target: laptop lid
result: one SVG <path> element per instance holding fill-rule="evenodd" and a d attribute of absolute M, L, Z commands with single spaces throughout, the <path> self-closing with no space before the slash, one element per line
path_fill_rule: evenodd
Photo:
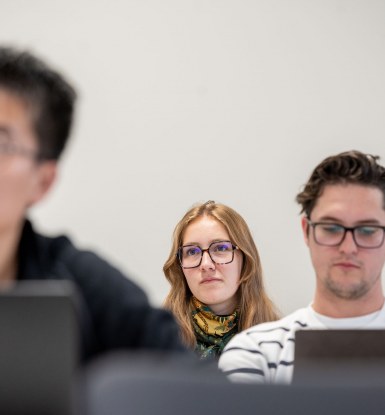
<path fill-rule="evenodd" d="M 78 362 L 78 331 L 76 309 L 76 288 L 68 281 L 45 280 L 43 281 L 21 281 L 0 290 L 0 407 L 2 413 L 11 414 L 42 414 L 69 415 L 72 410 L 72 387 L 73 379 Z"/>
<path fill-rule="evenodd" d="M 293 384 L 337 386 L 341 385 L 362 386 L 385 386 L 385 330 L 377 329 L 364 330 L 356 329 L 329 329 L 325 330 L 300 330 L 295 333 L 295 356 L 294 361 Z"/>
<path fill-rule="evenodd" d="M 85 376 L 85 385 L 82 395 L 86 402 L 85 409 L 80 415 L 198 415 L 202 414 L 241 415 L 376 415 L 385 413 L 384 390 L 375 388 L 346 388 L 316 387 L 269 384 L 253 384 L 233 383 L 214 374 L 204 366 L 206 362 L 195 362 L 187 356 L 169 355 L 161 355 L 148 351 L 143 353 L 131 353 L 105 356 L 88 366 Z"/>

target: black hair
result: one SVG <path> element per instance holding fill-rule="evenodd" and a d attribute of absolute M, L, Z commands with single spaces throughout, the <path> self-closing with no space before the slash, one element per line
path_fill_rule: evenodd
<path fill-rule="evenodd" d="M 0 88 L 21 98 L 30 107 L 34 131 L 38 140 L 38 159 L 43 160 L 56 160 L 60 157 L 69 137 L 73 121 L 74 106 L 76 99 L 76 91 L 59 73 L 49 67 L 44 62 L 27 51 L 19 51 L 10 47 L 0 47 Z"/>

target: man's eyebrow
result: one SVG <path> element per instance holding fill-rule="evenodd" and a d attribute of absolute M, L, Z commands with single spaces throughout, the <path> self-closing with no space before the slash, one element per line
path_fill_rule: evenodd
<path fill-rule="evenodd" d="M 341 219 L 331 216 L 321 216 L 316 222 L 326 222 L 341 223 L 342 221 Z"/>
<path fill-rule="evenodd" d="M 379 220 L 375 219 L 364 219 L 366 220 L 361 220 L 356 222 L 357 225 L 379 225 L 382 223 Z"/>
<path fill-rule="evenodd" d="M 344 220 L 335 217 L 329 216 L 325 216 L 318 219 L 317 222 L 328 222 L 343 225 Z M 362 219 L 355 222 L 356 225 L 368 225 L 370 224 L 377 225 L 382 223 L 377 219 L 373 218 L 365 218 L 367 219 Z"/>

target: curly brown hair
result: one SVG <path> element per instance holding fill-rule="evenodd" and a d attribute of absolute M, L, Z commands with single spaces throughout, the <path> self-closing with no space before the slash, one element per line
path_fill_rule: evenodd
<path fill-rule="evenodd" d="M 296 197 L 296 201 L 302 206 L 301 212 L 309 217 L 318 199 L 321 195 L 326 185 L 341 184 L 356 184 L 378 188 L 382 190 L 385 210 L 385 168 L 378 163 L 379 157 L 374 155 L 366 154 L 356 150 L 352 150 L 328 157 L 321 162 L 313 171 L 303 189 Z"/>

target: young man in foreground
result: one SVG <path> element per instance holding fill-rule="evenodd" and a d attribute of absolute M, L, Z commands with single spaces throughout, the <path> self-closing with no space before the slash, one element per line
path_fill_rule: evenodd
<path fill-rule="evenodd" d="M 76 93 L 66 80 L 57 72 L 29 53 L 8 48 L 0 47 L 0 262 L 0 282 L 34 279 L 43 279 L 71 280 L 78 288 L 82 302 L 81 322 L 82 356 L 84 361 L 103 352 L 119 349 L 139 349 L 182 350 L 176 324 L 168 312 L 151 307 L 144 292 L 115 268 L 93 253 L 78 250 L 65 236 L 51 238 L 38 234 L 27 217 L 29 208 L 39 202 L 54 184 L 59 158 L 66 144 L 71 128 Z"/>

